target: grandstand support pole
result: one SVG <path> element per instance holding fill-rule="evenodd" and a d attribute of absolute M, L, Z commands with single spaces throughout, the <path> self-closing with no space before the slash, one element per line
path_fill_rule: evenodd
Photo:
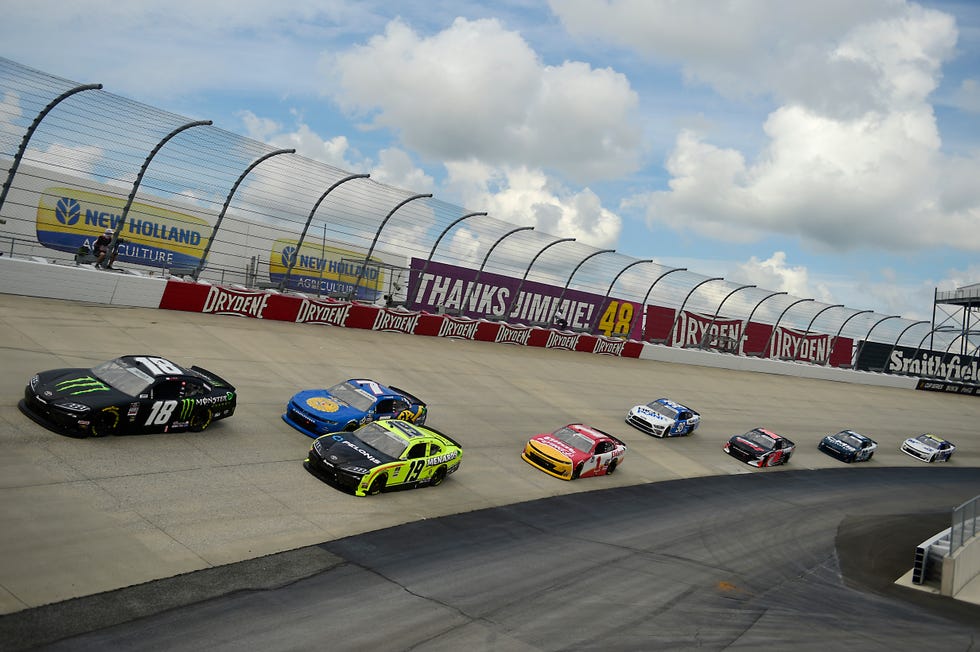
<path fill-rule="evenodd" d="M 192 274 L 195 282 L 206 265 L 206 260 L 215 237 L 220 227 L 232 199 L 237 190 L 248 174 L 260 164 L 271 157 L 282 154 L 291 154 L 297 151 L 294 149 L 280 149 L 268 153 L 260 157 L 251 163 L 239 176 L 234 183 L 227 196 L 219 214 L 198 264 Z"/>
<path fill-rule="evenodd" d="M 431 198 L 433 193 L 427 193 L 413 195 L 403 200 L 391 209 L 381 223 L 375 234 L 369 249 L 363 263 L 360 267 L 353 287 L 349 296 L 350 301 L 356 299 L 358 289 L 366 267 L 373 253 L 381 232 L 385 226 L 397 210 L 412 201 L 424 198 Z"/>
<path fill-rule="evenodd" d="M 428 256 L 418 277 L 420 282 L 424 276 L 431 260 L 439 244 L 443 238 L 454 226 L 467 219 L 478 216 L 487 216 L 488 212 L 470 212 L 458 218 L 448 225 L 440 234 L 437 238 Z M 410 308 L 415 308 L 416 304 L 412 287 L 410 275 L 409 287 L 407 295 L 407 302 Z"/>
<path fill-rule="evenodd" d="M 279 291 L 283 291 L 286 285 L 297 260 L 310 225 L 316 211 L 327 196 L 336 188 L 345 183 L 356 179 L 369 178 L 370 174 L 362 173 L 358 174 L 349 175 L 335 182 L 325 190 L 314 205 L 309 214 L 293 255 L 288 256 L 288 263 L 286 271 L 278 287 Z"/>
<path fill-rule="evenodd" d="M 722 277 L 713 277 L 703 280 L 692 287 L 676 312 L 666 339 L 659 340 L 655 343 L 664 343 L 673 346 L 673 336 L 674 330 L 679 319 L 688 300 L 695 290 L 704 285 L 710 282 L 725 279 Z"/>
<path fill-rule="evenodd" d="M 200 126 L 209 126 L 213 124 L 211 120 L 190 122 L 174 129 L 158 142 L 151 152 L 146 157 L 132 186 L 109 245 L 108 251 L 115 252 L 118 246 L 120 235 L 125 225 L 129 211 L 134 201 L 136 194 L 149 165 L 157 153 L 175 136 L 189 129 Z M 103 261 L 105 267 L 111 265 L 112 257 L 107 255 Z"/>
<path fill-rule="evenodd" d="M 19 146 L 0 192 L 0 214 L 1 214 L 7 195 L 30 140 L 44 118 L 59 104 L 64 100 L 78 93 L 88 90 L 99 90 L 103 88 L 102 84 L 87 84 L 70 89 L 52 100 L 38 113 L 25 133 Z"/>
<path fill-rule="evenodd" d="M 702 337 L 698 344 L 698 348 L 706 348 L 705 343 L 709 337 L 712 326 L 713 326 L 720 314 L 721 309 L 724 304 L 731 296 L 740 291 L 745 289 L 756 288 L 757 286 L 753 284 L 749 285 L 743 285 L 734 289 L 726 295 L 718 305 L 714 315 L 706 328 Z"/>
<path fill-rule="evenodd" d="M 917 358 L 918 354 L 922 349 L 923 344 L 927 338 L 930 338 L 930 347 L 934 346 L 934 342 L 931 338 L 936 332 L 956 332 L 953 327 L 945 326 L 940 325 L 940 326 L 933 328 L 923 337 L 911 356 L 911 360 L 913 361 Z M 925 374 L 919 373 L 919 377 Z M 933 350 L 931 347 L 929 350 Z"/>
<path fill-rule="evenodd" d="M 860 358 L 861 352 L 863 351 L 864 345 L 868 340 L 872 331 L 880 324 L 891 319 L 901 318 L 901 315 L 891 315 L 882 318 L 877 321 L 870 327 L 865 336 L 859 345 L 855 355 L 855 365 Z"/>
<path fill-rule="evenodd" d="M 829 305 L 815 313 L 804 332 L 803 337 L 804 341 L 809 334 L 817 318 L 824 312 L 831 309 L 844 307 L 844 304 L 836 304 L 832 305 Z M 793 362 L 798 360 L 801 347 L 799 347 L 796 353 L 793 357 Z"/>
<path fill-rule="evenodd" d="M 921 320 L 912 323 L 902 330 L 891 347 L 888 354 L 885 358 L 885 362 L 882 368 L 876 371 L 883 371 L 887 367 L 887 363 L 896 349 L 899 342 L 906 332 L 917 325 L 930 324 L 930 321 L 926 320 Z"/>
<path fill-rule="evenodd" d="M 558 309 L 560 308 L 563 298 L 575 273 L 580 269 L 585 262 L 594 257 L 604 253 L 614 253 L 615 249 L 603 249 L 590 254 L 577 264 L 569 276 L 559 296 L 558 301 L 554 304 L 548 319 L 549 323 L 553 322 Z"/>
<path fill-rule="evenodd" d="M 644 297 L 642 307 L 643 313 L 643 327 L 642 332 L 644 341 L 648 341 L 646 337 L 647 332 L 646 325 L 646 307 L 648 299 L 653 289 L 661 279 L 673 273 L 683 271 L 687 271 L 688 268 L 684 267 L 672 268 L 660 274 L 650 285 Z"/>
<path fill-rule="evenodd" d="M 645 259 L 643 260 L 638 260 L 630 263 L 617 273 L 610 284 L 604 297 L 600 305 L 600 311 L 602 311 L 607 301 L 616 282 L 627 270 L 636 265 L 653 263 L 653 259 Z M 601 316 L 597 315 L 595 319 L 601 319 Z M 593 327 L 590 323 L 590 329 Z"/>
<path fill-rule="evenodd" d="M 835 335 L 832 339 L 829 347 L 827 355 L 821 363 L 822 366 L 827 365 L 831 356 L 837 341 L 847 323 L 853 318 L 863 314 L 873 313 L 874 311 L 869 309 L 867 310 L 856 311 L 844 320 Z M 853 364 L 857 360 L 852 360 Z"/>
<path fill-rule="evenodd" d="M 531 226 L 526 226 L 513 229 L 499 237 L 488 250 L 483 259 L 472 284 L 471 288 L 475 289 L 484 270 L 485 266 L 488 261 L 490 256 L 494 250 L 503 240 L 511 235 L 524 231 L 534 230 L 535 227 Z M 464 304 L 468 296 L 464 296 L 463 300 Z"/>
<path fill-rule="evenodd" d="M 772 340 L 782 318 L 792 307 L 801 303 L 816 301 L 812 298 L 803 298 L 805 299 L 800 299 L 788 305 L 783 311 L 777 319 L 763 348 L 758 354 L 760 356 L 766 356 L 771 344 Z"/>
<path fill-rule="evenodd" d="M 569 242 L 577 240 L 571 237 L 566 237 L 555 240 L 544 246 L 532 259 L 527 267 L 523 276 L 513 296 L 508 304 L 505 316 L 506 319 L 511 319 L 514 302 L 518 299 L 531 268 L 539 257 L 548 249 L 553 246 L 563 242 Z"/>

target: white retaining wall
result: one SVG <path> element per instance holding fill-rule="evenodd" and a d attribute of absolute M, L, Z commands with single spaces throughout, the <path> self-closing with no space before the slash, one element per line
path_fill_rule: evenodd
<path fill-rule="evenodd" d="M 0 293 L 126 306 L 158 308 L 168 279 L 161 276 L 150 276 L 141 272 L 124 272 L 94 269 L 91 265 L 77 266 L 71 263 L 55 263 L 39 258 L 27 259 L 0 256 Z M 914 389 L 918 379 L 906 377 L 828 367 L 799 362 L 791 362 L 651 344 L 645 344 L 639 358 L 652 360 L 837 381 L 873 385 Z"/>

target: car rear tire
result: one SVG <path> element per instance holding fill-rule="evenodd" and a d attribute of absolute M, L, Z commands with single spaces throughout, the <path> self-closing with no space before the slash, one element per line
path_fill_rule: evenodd
<path fill-rule="evenodd" d="M 200 432 L 205 430 L 211 423 L 213 419 L 213 414 L 211 409 L 207 407 L 196 410 L 192 415 L 188 427 L 191 432 Z"/>
<path fill-rule="evenodd" d="M 352 421 L 347 424 L 344 429 L 345 432 L 352 432 L 356 430 L 357 430 L 358 426 L 357 422 Z"/>
<path fill-rule="evenodd" d="M 572 479 L 578 479 L 581 473 L 583 466 L 580 462 L 574 469 L 572 475 Z"/>
<path fill-rule="evenodd" d="M 866 461 L 870 461 L 873 458 L 874 452 L 871 452 L 866 459 Z"/>
<path fill-rule="evenodd" d="M 792 453 L 785 455 L 782 459 L 781 464 L 787 464 L 789 461 L 792 455 Z"/>
<path fill-rule="evenodd" d="M 616 471 L 617 465 L 617 460 L 613 460 L 609 465 L 607 469 L 607 475 L 611 475 Z"/>
<path fill-rule="evenodd" d="M 443 483 L 447 476 L 447 470 L 446 466 L 440 466 L 435 472 L 430 483 L 430 486 L 437 486 Z"/>
<path fill-rule="evenodd" d="M 378 495 L 385 489 L 387 480 L 386 474 L 383 474 L 376 477 L 372 482 L 368 489 L 367 494 L 370 495 Z"/>

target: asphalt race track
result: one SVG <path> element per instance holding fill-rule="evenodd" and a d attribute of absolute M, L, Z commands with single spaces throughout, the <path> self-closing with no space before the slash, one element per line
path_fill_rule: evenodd
<path fill-rule="evenodd" d="M 892 585 L 910 566 L 913 545 L 947 526 L 950 508 L 980 493 L 980 399 L 517 347 L 174 312 L 119 308 L 0 295 L 0 614 L 0 649 L 103 649 L 497 649 L 501 650 L 737 648 L 970 649 L 980 629 L 980 607 Z M 463 468 L 441 487 L 357 499 L 323 484 L 301 469 L 310 441 L 278 418 L 291 393 L 354 376 L 373 378 L 414 391 L 430 404 L 430 423 L 460 439 L 465 450 Z M 238 385 L 241 405 L 235 416 L 200 434 L 75 439 L 48 432 L 22 416 L 15 406 L 31 373 L 55 367 L 86 366 L 124 353 L 151 353 L 212 369 Z M 612 476 L 566 483 L 529 468 L 518 455 L 527 436 L 580 420 L 617 434 L 631 446 L 624 466 Z M 622 422 L 628 407 L 666 394 L 701 411 L 706 421 L 693 437 L 653 440 Z M 731 435 L 761 424 L 795 439 L 799 447 L 786 469 L 754 470 L 721 453 L 721 445 Z M 815 450 L 820 436 L 847 427 L 872 435 L 881 446 L 871 463 L 847 466 Z M 943 434 L 959 445 L 951 464 L 927 466 L 898 452 L 900 440 L 926 430 Z"/>

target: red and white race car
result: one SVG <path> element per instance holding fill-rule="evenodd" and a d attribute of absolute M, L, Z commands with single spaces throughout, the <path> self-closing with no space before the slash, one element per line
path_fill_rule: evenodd
<path fill-rule="evenodd" d="M 795 443 L 784 437 L 764 428 L 756 428 L 741 435 L 735 435 L 723 446 L 723 450 L 731 456 L 753 466 L 760 467 L 767 467 L 787 463 L 795 449 Z"/>
<path fill-rule="evenodd" d="M 627 448 L 624 442 L 601 430 L 582 424 L 568 424 L 551 433 L 542 433 L 531 438 L 527 443 L 521 457 L 531 465 L 548 474 L 564 480 L 573 480 L 578 478 L 611 474 L 622 464 Z"/>

